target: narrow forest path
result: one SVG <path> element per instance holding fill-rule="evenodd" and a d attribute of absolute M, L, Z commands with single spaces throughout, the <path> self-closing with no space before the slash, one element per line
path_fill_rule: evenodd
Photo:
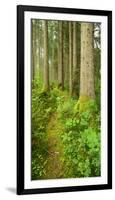
<path fill-rule="evenodd" d="M 62 146 L 61 144 L 61 140 L 59 136 L 59 131 L 63 130 L 62 129 L 62 126 L 60 125 L 58 117 L 58 113 L 55 113 L 52 115 L 47 128 L 48 144 L 48 155 L 46 167 L 45 172 L 46 170 L 46 174 L 44 178 L 45 179 L 61 178 L 63 174 L 63 167 L 60 159 L 63 152 Z"/>

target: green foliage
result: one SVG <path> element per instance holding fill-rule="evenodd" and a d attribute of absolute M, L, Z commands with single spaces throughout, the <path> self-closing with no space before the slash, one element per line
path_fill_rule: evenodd
<path fill-rule="evenodd" d="M 35 94 L 35 91 L 37 92 L 38 90 L 38 92 L 42 90 L 43 84 L 43 80 L 41 75 L 39 71 L 38 73 L 36 72 L 34 79 L 33 81 L 32 79 L 32 96 L 34 92 Z M 35 90 L 34 90 L 34 89 L 35 89 Z"/>
<path fill-rule="evenodd" d="M 64 167 L 62 177 L 91 177 L 100 176 L 100 114 L 99 110 L 98 101 L 90 100 L 87 101 L 86 109 L 82 113 L 79 109 L 79 101 L 76 103 L 76 99 L 69 97 L 66 91 L 62 91 L 54 85 L 50 90 L 51 91 L 46 91 L 42 89 L 42 81 L 37 78 L 37 80 L 34 80 L 32 90 L 32 180 L 42 179 L 47 175 L 45 170 L 47 165 L 48 152 L 48 148 L 47 127 L 53 113 L 55 113 L 58 117 L 59 123 L 62 127 L 61 129 L 57 127 L 57 131 L 55 131 L 59 134 L 61 141 L 61 151 L 62 153 L 61 158 L 61 162 Z"/>
<path fill-rule="evenodd" d="M 32 179 L 38 179 L 42 178 L 45 174 L 45 165 L 47 164 L 47 160 L 48 144 L 46 131 L 48 123 L 52 114 L 56 109 L 56 94 L 52 92 L 47 92 L 43 90 L 42 91 L 42 86 L 41 81 L 39 78 L 34 80 L 32 90 Z"/>
<path fill-rule="evenodd" d="M 77 111 L 77 113 L 74 112 L 74 108 L 71 112 L 71 114 L 73 110 L 73 115 L 70 116 L 72 117 L 65 118 L 64 125 L 64 130 L 60 135 L 64 148 L 64 153 L 62 157 L 62 161 L 64 164 L 65 168 L 64 177 L 82 177 L 99 176 L 100 174 L 100 118 L 98 109 L 95 101 L 90 101 L 85 112 L 81 112 Z M 63 111 L 65 110 L 62 110 L 63 115 L 64 115 Z M 67 114 L 67 109 L 66 112 Z"/>
<path fill-rule="evenodd" d="M 32 180 L 34 180 L 41 179 L 45 174 L 45 167 L 47 163 L 47 159 L 45 160 L 47 154 L 46 153 L 47 147 L 47 143 L 44 141 L 44 145 L 43 143 L 43 141 L 37 142 L 39 143 L 34 143 L 34 139 L 33 141 L 32 148 Z M 38 137 L 37 136 L 36 140 L 39 140 L 39 134 Z M 42 140 L 45 140 L 43 139 L 42 137 Z M 43 144 L 44 146 L 42 146 Z"/>
<path fill-rule="evenodd" d="M 68 118 L 72 116 L 73 114 L 73 109 L 75 105 L 76 100 L 71 99 L 73 98 L 68 98 L 65 102 L 65 100 L 63 96 L 61 97 L 60 97 L 58 106 L 57 110 L 58 110 L 61 121 L 65 120 L 65 118 Z"/>

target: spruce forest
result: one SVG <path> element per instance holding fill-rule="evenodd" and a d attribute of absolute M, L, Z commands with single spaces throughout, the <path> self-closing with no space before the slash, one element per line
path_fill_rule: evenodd
<path fill-rule="evenodd" d="M 101 24 L 99 23 L 80 22 L 31 19 L 31 70 L 32 74 L 31 109 L 32 114 L 31 118 L 32 122 L 31 129 L 31 148 L 32 152 L 31 157 L 31 180 L 65 178 L 96 177 L 101 175 L 101 117 L 100 119 L 101 111 L 100 99 L 101 93 Z"/>

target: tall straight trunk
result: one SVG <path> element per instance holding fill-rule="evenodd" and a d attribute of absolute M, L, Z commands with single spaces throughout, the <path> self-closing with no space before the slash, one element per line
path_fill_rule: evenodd
<path fill-rule="evenodd" d="M 77 77 L 78 79 L 77 74 L 77 70 L 78 72 L 77 65 L 77 43 L 76 28 L 76 22 L 73 22 L 73 94 L 76 95 L 77 91 L 77 83 L 78 85 Z"/>
<path fill-rule="evenodd" d="M 48 23 L 45 19 L 44 21 L 44 89 L 48 90 L 49 88 L 49 72 L 48 57 Z"/>
<path fill-rule="evenodd" d="M 81 59 L 81 23 L 77 23 L 77 31 L 76 29 L 77 35 L 77 77 L 76 92 L 78 93 L 76 93 L 79 98 L 80 86 L 80 73 Z"/>
<path fill-rule="evenodd" d="M 81 63 L 80 80 L 80 98 L 83 102 L 88 99 L 94 99 L 95 97 L 94 80 L 94 62 L 93 41 L 93 23 L 81 23 Z"/>
<path fill-rule="evenodd" d="M 55 56 L 54 58 L 55 54 L 55 50 L 53 46 L 52 49 L 52 56 L 51 60 L 52 58 L 51 63 L 51 73 L 52 79 L 51 77 L 52 82 L 55 82 Z"/>
<path fill-rule="evenodd" d="M 36 24 L 36 70 L 35 74 L 37 72 L 38 74 L 39 70 L 39 22 L 37 19 Z"/>
<path fill-rule="evenodd" d="M 68 43 L 69 39 L 69 26 L 68 22 L 63 22 L 63 59 L 64 73 L 64 88 L 68 89 L 69 83 L 69 66 L 68 68 L 69 64 L 69 55 L 68 57 L 69 53 L 69 49 L 68 51 L 69 45 Z"/>
<path fill-rule="evenodd" d="M 58 46 L 56 46 L 53 50 L 53 80 L 55 84 L 58 84 L 58 75 L 57 77 L 58 73 L 58 60 L 57 56 L 58 52 Z"/>
<path fill-rule="evenodd" d="M 42 80 L 44 80 L 44 20 L 41 20 L 40 23 L 40 39 L 39 37 L 40 41 L 40 46 L 39 44 L 40 51 L 39 49 L 40 53 L 39 51 L 40 57 L 39 61 L 40 65 L 40 78 L 41 76 Z M 44 81 L 43 81 L 43 85 L 44 85 Z"/>
<path fill-rule="evenodd" d="M 73 92 L 73 60 L 72 53 L 73 55 L 72 41 L 72 22 L 69 22 L 69 92 L 71 96 Z"/>
<path fill-rule="evenodd" d="M 64 83 L 66 87 L 67 90 L 69 86 L 69 66 L 68 68 L 69 64 L 69 58 L 68 53 L 66 50 L 64 53 L 64 79 L 65 77 Z"/>
<path fill-rule="evenodd" d="M 36 26 L 36 21 L 34 20 L 32 20 L 32 25 L 31 23 L 32 27 L 32 36 L 31 40 L 32 50 L 32 80 L 34 80 L 35 76 L 35 72 L 36 58 L 36 28 L 35 24 Z"/>
<path fill-rule="evenodd" d="M 50 76 L 49 74 L 50 80 L 50 82 L 53 83 L 55 81 L 54 76 L 54 67 L 55 69 L 54 60 L 54 42 L 53 37 L 49 36 L 51 37 L 50 40 L 50 50 L 51 54 L 50 52 L 51 56 L 50 54 L 50 61 L 49 72 Z M 53 35 L 53 34 L 52 33 L 52 35 Z"/>
<path fill-rule="evenodd" d="M 40 71 L 41 73 L 40 66 L 40 39 L 39 41 L 38 54 L 39 61 L 38 62 L 38 68 L 39 76 L 41 74 Z"/>
<path fill-rule="evenodd" d="M 64 87 L 64 75 L 63 60 L 63 22 L 61 21 L 59 21 L 59 49 L 58 50 L 59 58 L 58 63 L 59 61 L 58 68 L 58 82 L 59 86 L 63 91 Z"/>

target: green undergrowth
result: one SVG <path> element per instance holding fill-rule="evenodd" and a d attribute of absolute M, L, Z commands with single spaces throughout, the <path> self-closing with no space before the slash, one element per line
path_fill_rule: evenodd
<path fill-rule="evenodd" d="M 61 91 L 58 87 L 54 86 L 48 91 L 43 90 L 42 81 L 37 78 L 32 84 L 32 180 L 56 177 L 66 178 L 79 177 L 89 177 L 100 176 L 100 141 L 100 115 L 98 102 L 90 99 L 87 103 L 87 109 L 81 112 L 79 109 L 79 100 L 77 101 L 76 99 L 69 96 L 67 91 Z M 54 165 L 53 159 L 56 164 Z M 57 163 L 55 162 L 57 158 Z"/>
<path fill-rule="evenodd" d="M 41 80 L 37 78 L 36 78 L 32 84 L 32 167 L 32 174 L 31 176 L 32 180 L 42 179 L 47 176 L 46 175 L 47 171 L 46 171 L 49 153 L 49 139 L 48 132 L 47 128 L 50 122 L 52 115 L 57 112 L 57 110 L 58 104 L 59 104 L 64 101 L 65 96 L 66 98 L 66 91 L 64 96 L 63 93 L 63 92 L 56 87 L 55 86 L 52 90 L 48 91 L 43 90 L 42 87 Z"/>
<path fill-rule="evenodd" d="M 60 110 L 61 111 L 60 115 L 60 119 L 63 123 L 64 129 L 62 133 L 60 133 L 60 136 L 62 140 L 64 152 L 62 157 L 62 161 L 64 164 L 65 168 L 64 172 L 64 176 L 65 178 L 78 177 L 89 177 L 100 176 L 100 116 L 98 108 L 95 101 L 94 100 L 90 100 L 87 104 L 87 108 L 84 112 L 79 111 L 79 107 L 75 101 L 71 100 L 72 101 L 65 102 L 65 103 Z"/>

